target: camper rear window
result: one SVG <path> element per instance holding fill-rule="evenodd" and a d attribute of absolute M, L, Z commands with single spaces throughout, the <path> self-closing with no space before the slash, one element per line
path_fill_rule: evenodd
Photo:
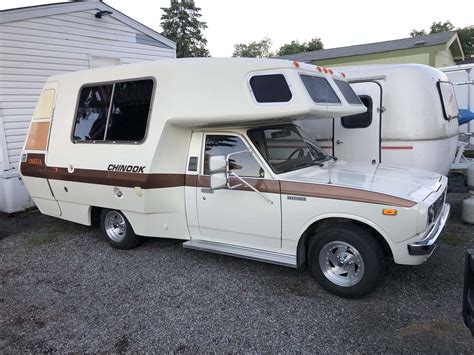
<path fill-rule="evenodd" d="M 451 82 L 445 81 L 438 81 L 437 84 L 441 100 L 443 111 L 444 116 L 446 120 L 450 120 L 458 117 L 459 113 L 458 114 L 458 109 L 457 102 L 455 94 L 454 86 Z"/>
<path fill-rule="evenodd" d="M 153 79 L 144 79 L 110 84 L 85 87 L 81 89 L 72 139 L 76 142 L 139 142 L 144 140 L 147 126 L 153 88 Z"/>
<path fill-rule="evenodd" d="M 270 103 L 287 102 L 291 100 L 292 94 L 290 90 L 287 82 L 283 74 L 272 74 L 270 75 L 262 75 L 254 76 L 251 78 L 249 83 L 255 98 L 258 103 Z"/>
<path fill-rule="evenodd" d="M 343 81 L 339 80 L 335 80 L 335 82 L 339 89 L 340 89 L 346 100 L 349 104 L 361 105 L 362 103 L 361 101 L 348 82 Z"/>
<path fill-rule="evenodd" d="M 308 75 L 300 75 L 303 82 L 308 92 L 315 103 L 319 103 L 340 104 L 341 102 L 335 92 L 332 88 L 329 83 L 325 78 L 316 76 Z"/>

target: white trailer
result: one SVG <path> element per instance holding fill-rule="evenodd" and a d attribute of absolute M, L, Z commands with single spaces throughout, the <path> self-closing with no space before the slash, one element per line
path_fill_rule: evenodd
<path fill-rule="evenodd" d="M 336 161 L 325 153 L 294 124 L 294 120 L 345 116 L 365 112 L 365 108 L 346 80 L 341 75 L 319 72 L 314 66 L 281 60 L 200 58 L 173 60 L 113 67 L 54 76 L 47 81 L 37 105 L 22 155 L 21 174 L 32 197 L 42 213 L 86 225 L 99 223 L 108 242 L 114 247 L 125 249 L 137 246 L 143 236 L 182 239 L 185 247 L 296 267 L 308 264 L 314 277 L 328 290 L 344 297 L 361 297 L 371 291 L 383 277 L 385 256 L 400 264 L 415 265 L 423 263 L 433 251 L 449 215 L 449 205 L 445 203 L 447 178 L 433 172 L 382 165 Z"/>
<path fill-rule="evenodd" d="M 337 68 L 337 70 L 343 72 L 354 90 L 369 109 L 366 113 L 340 119 L 310 122 L 302 122 L 302 127 L 321 143 L 319 144 L 337 158 L 352 161 L 359 160 L 369 162 L 406 166 L 433 171 L 447 175 L 455 156 L 458 137 L 458 122 L 456 118 L 458 113 L 453 87 L 444 73 L 429 66 L 414 64 L 402 64 L 400 65 L 379 65 L 344 67 Z"/>
<path fill-rule="evenodd" d="M 0 212 L 11 213 L 21 211 L 34 205 L 21 181 L 18 169 L 21 151 L 36 103 L 46 80 L 51 75 L 105 66 L 163 59 L 175 58 L 175 43 L 118 11 L 101 1 L 86 1 L 82 2 L 66 2 L 11 9 L 0 11 Z"/>

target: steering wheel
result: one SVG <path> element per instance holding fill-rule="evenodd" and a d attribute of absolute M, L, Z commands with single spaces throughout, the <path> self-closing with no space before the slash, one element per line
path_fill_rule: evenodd
<path fill-rule="evenodd" d="M 298 153 L 297 159 L 298 158 L 299 158 L 303 157 L 304 153 L 304 152 L 303 148 L 298 148 L 292 152 L 288 157 L 287 160 L 291 160 L 292 159 L 294 155 Z"/>

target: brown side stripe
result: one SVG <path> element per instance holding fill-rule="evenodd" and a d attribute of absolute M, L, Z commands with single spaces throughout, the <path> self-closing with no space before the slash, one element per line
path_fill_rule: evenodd
<path fill-rule="evenodd" d="M 303 196 L 352 201 L 379 204 L 402 207 L 411 207 L 417 204 L 412 201 L 381 193 L 336 186 L 326 185 L 320 185 L 308 183 L 281 181 L 282 194 Z"/>
<path fill-rule="evenodd" d="M 145 189 L 187 186 L 195 186 L 201 188 L 209 187 L 211 177 L 200 175 L 172 174 L 145 174 L 107 171 L 86 169 L 75 169 L 73 173 L 69 173 L 67 168 L 47 167 L 44 162 L 45 154 L 28 153 L 27 162 L 22 162 L 20 167 L 21 173 L 25 176 L 44 178 L 56 180 L 70 181 L 106 185 L 129 187 L 140 187 Z M 413 201 L 384 194 L 344 187 L 296 182 L 268 180 L 264 179 L 246 178 L 247 182 L 260 191 L 268 193 L 280 193 L 288 195 L 294 195 L 369 203 L 403 207 L 411 207 L 415 205 Z M 240 182 L 233 177 L 230 184 L 236 185 Z M 245 186 L 235 189 L 238 190 L 250 190 Z"/>

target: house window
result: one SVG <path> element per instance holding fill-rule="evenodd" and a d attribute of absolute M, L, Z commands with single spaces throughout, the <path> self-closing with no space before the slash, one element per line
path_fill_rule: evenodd
<path fill-rule="evenodd" d="M 90 141 L 95 142 L 139 142 L 144 140 L 147 126 L 153 89 L 153 83 L 151 79 L 120 82 L 112 84 L 85 87 L 81 90 L 74 128 L 73 139 L 76 142 Z"/>
<path fill-rule="evenodd" d="M 341 102 L 338 97 L 334 90 L 326 79 L 322 77 L 310 75 L 300 75 L 303 82 L 308 92 L 315 103 L 322 104 L 340 104 Z"/>
<path fill-rule="evenodd" d="M 372 122 L 373 102 L 370 96 L 362 95 L 364 96 L 360 96 L 360 101 L 367 107 L 367 111 L 363 113 L 347 116 L 341 117 L 341 123 L 343 127 L 348 129 L 361 128 L 366 128 L 370 126 Z"/>
<path fill-rule="evenodd" d="M 264 178 L 264 171 L 250 152 L 246 151 L 247 148 L 243 141 L 238 137 L 229 135 L 207 135 L 206 140 L 204 162 L 204 175 L 210 175 L 209 162 L 211 156 L 226 156 L 232 153 L 243 152 L 230 157 L 230 168 L 236 172 L 239 176 L 248 177 L 257 177 Z"/>
<path fill-rule="evenodd" d="M 253 76 L 250 80 L 250 86 L 252 90 L 253 94 L 255 98 L 258 103 L 270 103 L 287 102 L 291 100 L 292 94 L 290 90 L 287 82 L 283 74 L 272 74 L 270 75 L 263 75 Z"/>

